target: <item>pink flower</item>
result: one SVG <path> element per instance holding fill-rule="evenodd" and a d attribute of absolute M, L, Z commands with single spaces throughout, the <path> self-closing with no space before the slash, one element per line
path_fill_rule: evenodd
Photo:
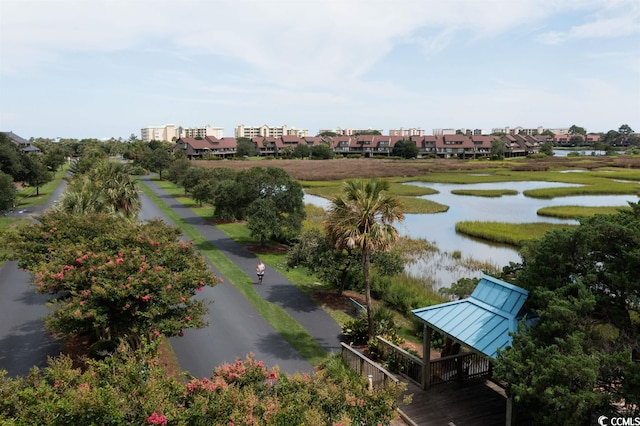
<path fill-rule="evenodd" d="M 160 332 L 158 330 L 154 330 L 153 335 L 154 333 L 155 338 L 156 337 L 160 336 Z"/>
<path fill-rule="evenodd" d="M 199 293 L 200 292 L 204 289 L 203 288 L 201 285 L 198 289 Z"/>
<path fill-rule="evenodd" d="M 153 412 L 151 416 L 148 419 L 148 424 L 166 425 L 167 423 L 167 419 L 166 415 Z"/>
<path fill-rule="evenodd" d="M 185 321 L 190 322 L 191 320 L 190 316 L 186 316 L 185 319 Z"/>
<path fill-rule="evenodd" d="M 146 296 L 142 296 L 141 300 L 145 302 L 149 301 L 151 297 L 151 295 L 144 295 Z"/>
<path fill-rule="evenodd" d="M 81 314 L 82 313 L 78 310 L 77 310 L 72 313 L 76 316 L 80 316 Z"/>
<path fill-rule="evenodd" d="M 167 285 L 166 288 L 168 290 L 170 290 L 172 287 L 172 285 Z"/>
<path fill-rule="evenodd" d="M 186 300 L 186 298 L 185 297 L 181 297 L 180 300 L 180 302 L 185 302 Z"/>
<path fill-rule="evenodd" d="M 120 257 L 116 259 L 116 264 L 119 264 L 123 262 L 123 259 Z"/>
<path fill-rule="evenodd" d="M 277 380 L 277 373 L 275 372 L 271 372 L 268 377 L 269 380 Z"/>
<path fill-rule="evenodd" d="M 82 263 L 82 259 L 81 258 L 77 258 L 76 261 L 78 263 Z"/>

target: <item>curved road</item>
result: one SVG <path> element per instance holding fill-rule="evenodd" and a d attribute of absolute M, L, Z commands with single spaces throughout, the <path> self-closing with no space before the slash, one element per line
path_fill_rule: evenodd
<path fill-rule="evenodd" d="M 284 373 L 312 372 L 313 368 L 281 335 L 274 330 L 234 286 L 226 282 L 212 287 L 207 287 L 197 297 L 215 301 L 210 306 L 208 327 L 196 330 L 186 330 L 184 337 L 170 339 L 182 369 L 197 377 L 209 376 L 216 366 L 243 358 L 250 353 L 270 367 L 277 364 Z M 9 376 L 26 375 L 32 366 L 44 367 L 48 356 L 58 355 L 61 349 L 60 343 L 50 338 L 44 329 L 42 318 L 48 313 L 44 303 L 49 296 L 36 294 L 30 283 L 30 275 L 17 268 L 17 262 L 6 262 L 0 270 L 0 368 L 8 371 Z M 264 299 L 283 308 L 311 334 L 326 351 L 331 352 L 339 351 L 341 329 L 336 322 L 307 296 L 276 271 L 267 267 L 264 284 L 255 288 Z M 149 177 L 142 177 L 146 184 L 211 243 L 253 279 L 255 272 L 256 257 L 216 228 L 186 208 L 153 183 Z M 142 208 L 139 219 L 146 220 L 157 217 L 169 222 L 149 198 L 141 194 Z M 55 201 L 64 188 L 61 184 L 50 199 Z M 39 214 L 45 206 L 28 213 Z M 213 272 L 224 279 L 218 270 L 212 265 Z"/>

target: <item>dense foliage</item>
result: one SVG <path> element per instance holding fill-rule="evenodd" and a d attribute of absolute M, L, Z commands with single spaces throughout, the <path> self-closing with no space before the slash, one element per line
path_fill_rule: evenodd
<path fill-rule="evenodd" d="M 179 230 L 157 220 L 142 224 L 129 224 L 109 215 L 97 214 L 75 215 L 53 211 L 40 216 L 37 222 L 21 228 L 8 237 L 15 258 L 19 259 L 19 265 L 35 275 L 34 284 L 40 293 L 47 293 L 53 296 L 49 304 L 52 310 L 46 321 L 47 327 L 59 337 L 71 337 L 78 334 L 93 336 L 95 341 L 117 341 L 124 338 L 136 348 L 144 338 L 152 339 L 161 335 L 179 336 L 184 328 L 202 327 L 207 309 L 204 302 L 191 298 L 206 285 L 215 285 L 217 281 L 202 257 L 197 254 L 193 246 L 178 239 Z"/>
<path fill-rule="evenodd" d="M 227 425 L 348 425 L 388 425 L 394 415 L 399 386 L 392 384 L 369 391 L 366 382 L 344 366 L 338 358 L 333 358 L 319 371 L 312 375 L 283 375 L 277 368 L 267 369 L 263 363 L 249 356 L 243 361 L 217 367 L 210 378 L 192 378 L 185 384 L 166 374 L 156 358 L 150 356 L 154 351 L 132 353 L 121 348 L 114 356 L 100 361 L 90 361 L 86 372 L 73 368 L 71 360 L 64 357 L 50 360 L 49 366 L 43 370 L 34 369 L 28 377 L 11 379 L 0 374 L 0 423 L 15 425 L 106 425 L 155 424 L 192 426 Z"/>
<path fill-rule="evenodd" d="M 593 415 L 639 415 L 640 389 L 640 210 L 639 204 L 631 204 L 632 209 L 613 215 L 598 215 L 582 220 L 578 228 L 552 232 L 523 251 L 523 266 L 516 274 L 516 284 L 530 291 L 527 307 L 539 317 L 538 324 L 515 335 L 512 346 L 501 354 L 495 374 L 507 383 L 507 391 L 513 398 L 518 410 L 537 424 L 589 424 Z"/>

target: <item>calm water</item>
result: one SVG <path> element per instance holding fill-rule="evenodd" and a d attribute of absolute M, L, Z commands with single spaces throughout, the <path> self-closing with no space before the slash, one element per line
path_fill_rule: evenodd
<path fill-rule="evenodd" d="M 512 262 L 520 262 L 520 256 L 516 250 L 507 246 L 490 244 L 458 234 L 455 230 L 455 223 L 461 221 L 494 221 L 520 223 L 533 222 L 543 222 L 575 224 L 575 221 L 538 216 L 536 212 L 540 207 L 568 205 L 593 206 L 626 206 L 630 202 L 638 202 L 638 196 L 627 195 L 621 196 L 585 196 L 563 197 L 551 199 L 537 199 L 525 197 L 522 192 L 529 189 L 570 186 L 570 184 L 550 182 L 514 182 L 469 184 L 463 185 L 414 182 L 408 184 L 433 188 L 440 193 L 421 197 L 449 206 L 449 210 L 445 213 L 427 214 L 406 214 L 404 223 L 398 224 L 398 229 L 401 234 L 417 238 L 423 238 L 435 244 L 441 250 L 439 254 L 420 261 L 408 268 L 411 273 L 423 277 L 436 288 L 447 286 L 463 277 L 479 277 L 482 271 L 465 266 L 470 259 L 487 263 L 498 270 Z M 461 189 L 514 189 L 519 191 L 518 195 L 494 198 L 454 195 L 450 190 Z M 327 199 L 305 194 L 305 202 L 324 207 L 330 205 Z M 456 261 L 452 255 L 455 251 L 462 254 L 462 262 Z"/>

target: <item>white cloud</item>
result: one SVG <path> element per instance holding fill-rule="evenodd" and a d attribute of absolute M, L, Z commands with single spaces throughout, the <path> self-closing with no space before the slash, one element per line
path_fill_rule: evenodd
<path fill-rule="evenodd" d="M 541 34 L 538 38 L 540 42 L 547 44 L 559 44 L 571 41 L 587 39 L 612 38 L 629 36 L 640 32 L 640 3 L 636 1 L 610 1 L 601 3 L 587 22 L 571 26 L 568 31 L 551 31 Z"/>

